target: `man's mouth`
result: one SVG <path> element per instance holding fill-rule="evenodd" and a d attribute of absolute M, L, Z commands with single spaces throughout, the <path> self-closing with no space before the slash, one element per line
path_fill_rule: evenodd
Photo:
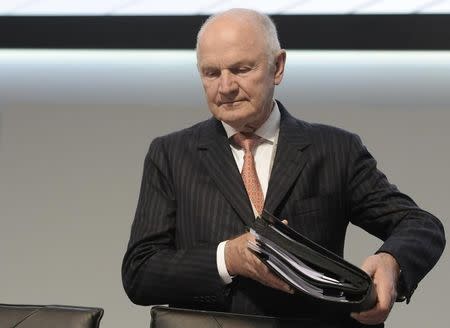
<path fill-rule="evenodd" d="M 242 102 L 242 100 L 236 100 L 234 101 L 226 101 L 220 102 L 220 105 L 224 105 L 228 106 L 235 105 Z"/>

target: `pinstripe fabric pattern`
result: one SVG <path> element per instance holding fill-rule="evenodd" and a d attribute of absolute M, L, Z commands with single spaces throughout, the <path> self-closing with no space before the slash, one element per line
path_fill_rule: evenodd
<path fill-rule="evenodd" d="M 224 287 L 217 272 L 215 254 L 219 242 L 243 233 L 254 219 L 252 208 L 221 123 L 213 118 L 186 129 L 154 140 L 146 157 L 140 195 L 127 251 L 123 260 L 122 273 L 125 290 L 133 302 L 144 305 L 168 303 L 179 306 L 258 314 L 309 317 L 334 314 L 339 321 L 338 309 L 300 295 L 288 295 L 265 287 L 242 277 L 235 278 L 232 284 Z M 295 230 L 342 256 L 346 229 L 350 221 L 386 241 L 380 250 L 391 253 L 398 261 L 402 269 L 406 295 L 410 295 L 423 277 L 439 258 L 445 243 L 442 225 L 434 216 L 418 208 L 409 197 L 399 192 L 376 167 L 376 162 L 355 135 L 333 127 L 308 123 L 292 118 L 279 103 L 281 115 L 279 140 L 264 207 L 279 217 L 286 218 Z"/>

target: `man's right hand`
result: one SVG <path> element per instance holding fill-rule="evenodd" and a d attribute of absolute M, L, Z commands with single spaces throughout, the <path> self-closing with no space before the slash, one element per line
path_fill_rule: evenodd
<path fill-rule="evenodd" d="M 225 248 L 225 263 L 228 271 L 231 276 L 238 275 L 253 279 L 267 286 L 289 293 L 293 293 L 292 289 L 289 285 L 273 274 L 267 266 L 259 260 L 259 258 L 255 255 L 252 252 L 248 247 L 248 242 L 251 241 L 255 242 L 255 237 L 250 232 L 244 233 L 246 234 L 241 235 L 234 239 L 227 241 Z"/>

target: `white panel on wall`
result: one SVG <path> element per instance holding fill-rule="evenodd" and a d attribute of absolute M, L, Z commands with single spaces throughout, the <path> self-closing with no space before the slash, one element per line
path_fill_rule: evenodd
<path fill-rule="evenodd" d="M 196 67 L 196 57 L 193 51 L 70 50 L 1 50 L 0 55 L 0 105 L 56 105 L 60 104 L 75 105 L 118 105 L 122 104 L 141 105 L 152 104 L 157 107 L 175 108 L 179 106 L 204 106 L 203 94 Z M 278 92 L 301 104 L 327 107 L 338 104 L 349 106 L 399 106 L 411 110 L 426 107 L 447 107 L 449 102 L 448 86 L 450 82 L 450 52 L 340 51 L 288 51 L 286 76 Z"/>

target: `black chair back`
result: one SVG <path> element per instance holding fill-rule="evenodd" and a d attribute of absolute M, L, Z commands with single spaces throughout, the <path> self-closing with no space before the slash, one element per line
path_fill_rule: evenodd
<path fill-rule="evenodd" d="M 82 307 L 53 305 L 22 305 L 0 304 L 0 327 L 5 328 L 81 328 L 98 328 L 104 312 L 101 308 Z"/>

